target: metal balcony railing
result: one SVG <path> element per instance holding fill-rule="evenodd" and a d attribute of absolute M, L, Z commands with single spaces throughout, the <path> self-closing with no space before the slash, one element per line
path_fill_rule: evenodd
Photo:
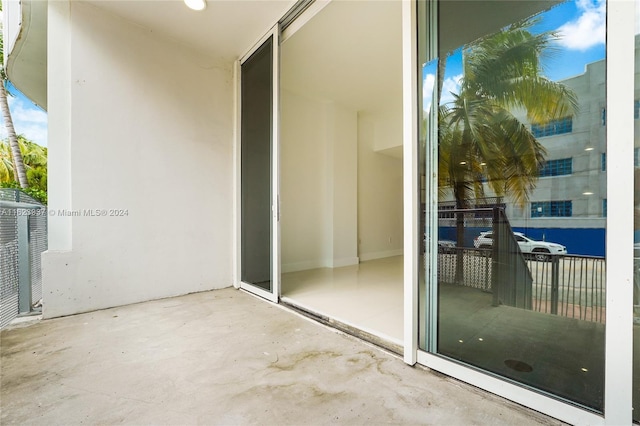
<path fill-rule="evenodd" d="M 47 249 L 47 211 L 45 206 L 18 190 L 10 189 L 0 189 L 0 328 L 4 327 L 19 315 L 32 313 L 40 303 L 42 296 L 41 254 Z"/>

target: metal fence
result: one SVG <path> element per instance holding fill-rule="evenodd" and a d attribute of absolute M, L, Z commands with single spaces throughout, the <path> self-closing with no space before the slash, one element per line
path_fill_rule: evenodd
<path fill-rule="evenodd" d="M 4 327 L 20 314 L 26 314 L 32 312 L 42 299 L 41 253 L 47 249 L 47 211 L 45 206 L 18 190 L 12 189 L 0 189 L 0 328 Z"/>
<path fill-rule="evenodd" d="M 550 256 L 545 260 L 537 260 L 530 258 L 526 260 L 533 281 L 531 291 L 531 310 L 558 315 L 587 321 L 605 323 L 605 301 L 606 297 L 605 282 L 606 263 L 604 257 L 565 255 L 563 256 Z M 438 254 L 438 283 L 455 284 L 478 289 L 492 293 L 493 266 L 492 249 L 455 248 Z M 463 261 L 464 274 L 461 281 L 456 281 L 456 266 L 459 259 Z"/>
<path fill-rule="evenodd" d="M 467 287 L 476 288 L 487 292 L 491 292 L 492 275 L 492 263 L 491 250 L 483 249 L 458 248 L 446 250 L 438 254 L 438 282 L 441 283 L 461 285 Z M 462 260 L 464 273 L 461 280 L 456 278 L 458 260 Z"/>
<path fill-rule="evenodd" d="M 444 237 L 445 231 L 449 234 L 438 243 L 440 251 L 454 251 L 455 261 L 452 268 L 450 258 L 448 267 L 441 264 L 440 268 L 447 274 L 442 277 L 446 282 L 490 290 L 493 295 L 493 303 L 496 307 L 501 304 L 521 308 L 532 309 L 532 277 L 518 244 L 502 205 L 462 209 L 438 206 L 439 237 Z M 474 238 L 487 229 L 492 231 L 492 250 L 474 250 Z M 446 245 L 447 240 L 450 244 Z"/>
<path fill-rule="evenodd" d="M 605 282 L 606 263 L 604 257 L 566 255 L 564 256 L 554 256 L 548 261 L 544 262 L 529 260 L 528 264 L 534 279 L 533 286 L 533 310 L 588 321 L 605 323 L 605 307 L 606 297 Z"/>
<path fill-rule="evenodd" d="M 501 304 L 593 322 L 605 323 L 605 257 L 569 255 L 558 256 L 550 254 L 535 256 L 522 253 L 504 211 L 504 205 L 500 198 L 478 200 L 471 203 L 472 208 L 458 209 L 454 203 L 440 203 L 438 213 L 439 239 L 438 272 L 438 282 L 469 287 L 492 293 L 494 306 Z M 491 248 L 480 248 L 481 244 L 474 240 L 483 231 L 492 231 Z"/>

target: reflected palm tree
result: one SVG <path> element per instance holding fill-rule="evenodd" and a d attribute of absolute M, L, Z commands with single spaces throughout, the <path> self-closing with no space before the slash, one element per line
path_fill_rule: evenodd
<path fill-rule="evenodd" d="M 553 51 L 551 44 L 558 36 L 552 32 L 533 34 L 529 29 L 538 21 L 530 19 L 512 25 L 499 32 L 474 42 L 463 49 L 463 73 L 459 94 L 451 93 L 453 101 L 439 108 L 439 181 L 441 194 L 451 189 L 458 209 L 470 208 L 470 200 L 484 197 L 487 187 L 498 197 L 508 196 L 520 205 L 524 205 L 535 187 L 539 172 L 545 161 L 546 151 L 529 129 L 528 123 L 542 123 L 574 114 L 577 109 L 577 96 L 561 83 L 551 81 L 543 75 L 541 59 Z M 464 244 L 464 219 L 462 214 L 457 214 L 457 243 L 461 248 Z M 462 277 L 462 261 L 457 267 Z"/>

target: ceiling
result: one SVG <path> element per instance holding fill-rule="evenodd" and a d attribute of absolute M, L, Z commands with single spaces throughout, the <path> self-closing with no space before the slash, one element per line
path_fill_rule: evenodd
<path fill-rule="evenodd" d="M 235 59 L 241 55 L 287 12 L 297 0 L 207 0 L 207 9 L 199 12 L 187 8 L 182 0 L 82 0 L 97 7 L 158 33 L 212 55 Z M 440 0 L 440 16 L 441 40 L 449 40 L 455 47 L 487 33 L 487 28 L 495 29 L 559 3 L 559 0 Z M 315 26 L 329 30 L 322 36 L 332 38 L 331 33 L 354 36 L 365 32 L 374 37 L 374 41 L 385 41 L 385 34 L 397 36 L 392 42 L 399 42 L 401 19 L 401 0 L 356 1 L 352 0 L 335 0 L 318 16 L 326 14 L 321 23 L 311 22 Z M 336 19 L 332 24 L 329 15 Z M 390 12 L 385 17 L 384 11 Z"/>
<path fill-rule="evenodd" d="M 439 7 L 440 49 L 444 52 L 455 49 L 462 45 L 494 32 L 510 24 L 526 18 L 543 11 L 561 2 L 561 0 L 440 0 Z"/>
<path fill-rule="evenodd" d="M 295 4 L 295 0 L 207 0 L 207 8 L 203 11 L 194 11 L 186 7 L 183 0 L 85 0 L 86 2 L 129 21 L 209 55 L 227 60 L 235 60 L 242 55 L 262 36 Z"/>
<path fill-rule="evenodd" d="M 36 104 L 45 110 L 47 109 L 47 3 L 40 1 L 26 1 L 22 0 L 22 20 L 21 24 L 22 30 L 14 45 L 6 64 L 6 71 L 12 84 Z"/>
<path fill-rule="evenodd" d="M 359 111 L 401 111 L 402 75 L 401 0 L 361 1 L 334 0 L 282 45 L 282 84 L 285 89 L 322 99 L 329 99 L 352 107 Z M 82 0 L 105 11 L 212 57 L 227 61 L 233 61 L 240 57 L 272 27 L 295 4 L 296 0 L 207 0 L 208 6 L 204 11 L 198 12 L 188 9 L 181 0 Z M 440 6 L 441 49 L 447 49 L 472 40 L 491 31 L 558 3 L 558 0 L 441 0 Z M 31 32 L 21 40 L 20 53 L 7 64 L 10 72 L 20 87 L 20 76 L 41 82 L 39 91 L 29 96 L 46 109 L 46 22 L 46 2 L 24 0 L 25 28 Z"/>
<path fill-rule="evenodd" d="M 334 1 L 325 7 L 304 26 L 282 44 L 281 51 L 281 84 L 284 89 L 311 98 L 334 101 L 360 111 L 373 112 L 402 109 L 402 41 L 401 37 L 402 5 L 400 1 L 359 2 L 355 1 Z"/>
<path fill-rule="evenodd" d="M 281 50 L 281 82 L 283 89 L 312 98 L 334 101 L 362 112 L 383 113 L 402 110 L 402 1 L 396 0 L 376 1 L 347 1 L 333 0 L 297 32 L 283 43 Z M 456 48 L 518 20 L 525 18 L 552 6 L 558 0 L 442 0 L 439 4 L 440 47 L 444 50 Z"/>

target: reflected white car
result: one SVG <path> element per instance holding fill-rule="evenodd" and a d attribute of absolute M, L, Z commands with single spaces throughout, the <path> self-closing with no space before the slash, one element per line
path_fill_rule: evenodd
<path fill-rule="evenodd" d="M 515 232 L 513 234 L 523 254 L 532 256 L 537 260 L 545 260 L 549 258 L 549 255 L 566 255 L 567 253 L 566 247 L 560 244 L 543 241 L 536 241 L 526 237 L 523 233 Z M 479 236 L 474 239 L 474 246 L 477 248 L 491 248 L 493 243 L 492 231 L 488 231 L 486 232 L 481 232 Z"/>

